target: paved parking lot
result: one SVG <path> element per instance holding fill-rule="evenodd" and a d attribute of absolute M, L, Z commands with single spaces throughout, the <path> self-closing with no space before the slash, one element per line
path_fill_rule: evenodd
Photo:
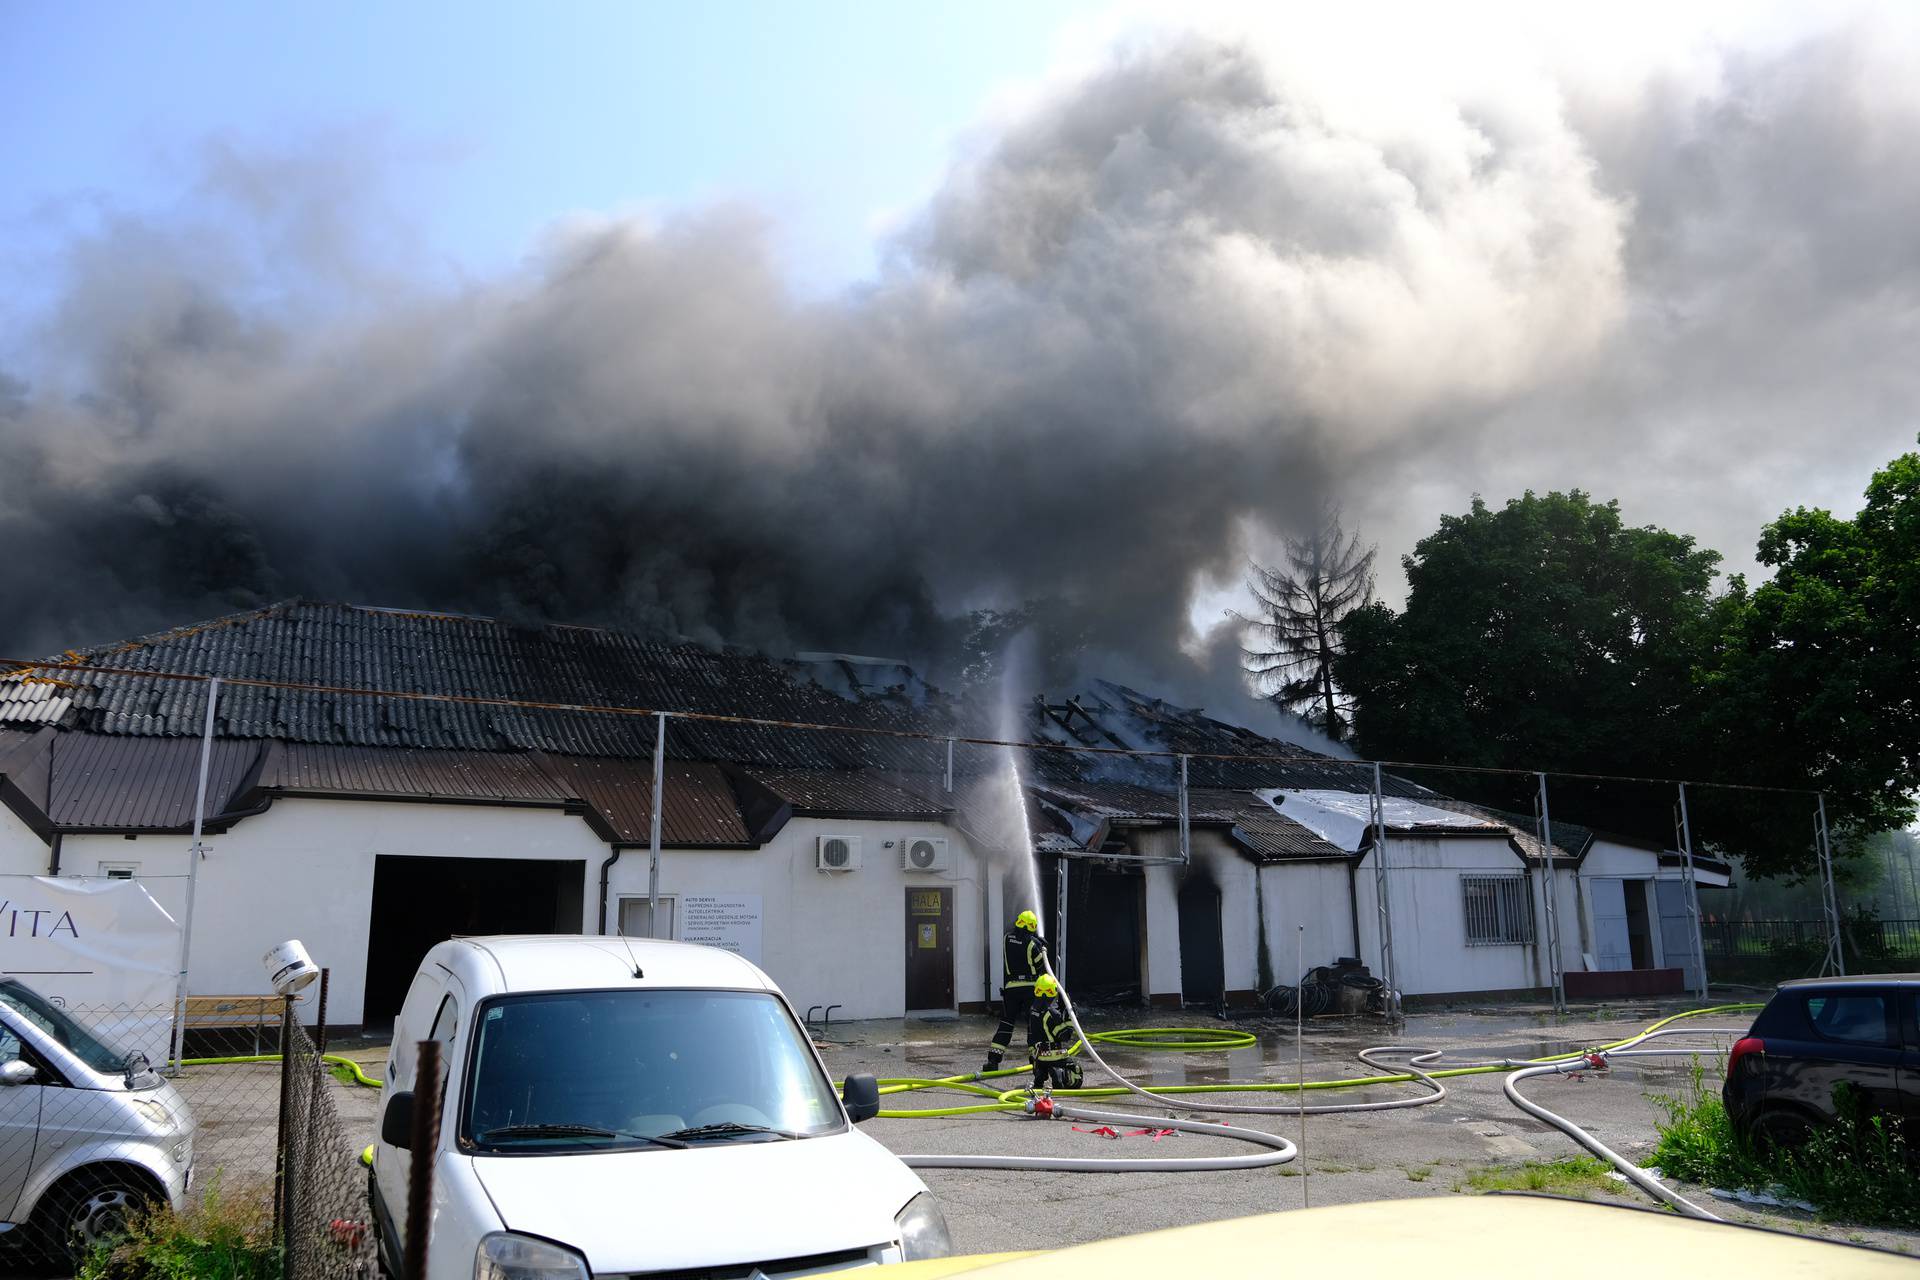
<path fill-rule="evenodd" d="M 958 1248 L 969 1251 L 1050 1247 L 1160 1228 L 1317 1204 L 1469 1193 L 1463 1184 L 1477 1171 L 1580 1154 L 1570 1139 L 1518 1112 L 1501 1092 L 1501 1075 L 1449 1079 L 1445 1100 L 1408 1110 L 1308 1118 L 1304 1138 L 1294 1115 L 1211 1117 L 1284 1135 L 1303 1145 L 1302 1159 L 1279 1168 L 1240 1172 L 1110 1174 L 929 1170 L 922 1175 L 944 1206 Z M 1377 1020 L 1317 1020 L 1308 1024 L 1303 1046 L 1309 1080 L 1376 1074 L 1354 1056 L 1362 1047 L 1390 1043 L 1443 1048 L 1460 1061 L 1533 1056 L 1620 1039 L 1687 1005 L 1650 1003 L 1579 1011 L 1557 1018 L 1532 1007 L 1478 1007 L 1415 1014 L 1394 1032 Z M 864 1130 L 898 1153 L 1037 1154 L 1102 1157 L 1247 1152 L 1243 1144 L 1194 1136 L 1105 1138 L 1076 1130 L 1071 1122 L 990 1115 L 929 1119 L 877 1119 Z M 1297 1079 L 1292 1023 L 1259 1018 L 1222 1023 L 1198 1015 L 1157 1015 L 1129 1009 L 1084 1012 L 1089 1029 L 1147 1025 L 1224 1025 L 1256 1034 L 1258 1046 L 1226 1052 L 1149 1052 L 1120 1048 L 1103 1053 L 1114 1067 L 1142 1084 L 1209 1084 Z M 985 1018 L 838 1023 L 816 1036 L 834 1076 L 865 1070 L 884 1077 L 941 1077 L 977 1070 L 994 1024 Z M 1656 1097 L 1684 1090 L 1691 1062 L 1683 1057 L 1579 1077 L 1545 1077 L 1528 1082 L 1528 1096 L 1586 1127 L 1626 1155 L 1645 1156 L 1655 1143 Z M 205 1175 L 224 1165 L 227 1186 L 270 1175 L 274 1119 L 267 1068 L 230 1068 L 187 1085 L 203 1124 L 200 1167 Z M 1792 1213 L 1762 1213 L 1713 1199 L 1708 1188 L 1678 1188 L 1728 1219 L 1920 1252 L 1920 1235 L 1818 1223 Z M 376 1090 L 337 1085 L 334 1098 L 357 1146 L 371 1137 L 380 1096 Z M 1309 1103 L 1406 1096 L 1409 1085 L 1309 1093 Z M 953 1093 L 929 1091 L 889 1096 L 888 1108 L 940 1107 L 970 1100 Z M 1294 1094 L 1209 1094 L 1196 1099 L 1290 1107 Z M 1130 1100 L 1099 1100 L 1097 1106 L 1138 1112 L 1144 1128 L 1154 1115 L 1178 1114 Z M 1711 1081 L 1726 1038 L 1696 1040 Z M 384 1049 L 339 1045 L 378 1072 Z M 1611 1183 L 1621 1204 L 1651 1204 L 1636 1191 Z M 1701 1019 L 1701 1025 L 1744 1026 L 1747 1014 Z"/>
<path fill-rule="evenodd" d="M 1581 1154 L 1568 1138 L 1520 1113 L 1504 1096 L 1498 1073 L 1447 1080 L 1449 1095 L 1439 1103 L 1405 1110 L 1307 1118 L 1302 1160 L 1278 1168 L 1239 1172 L 1100 1174 L 927 1170 L 922 1175 L 942 1201 L 958 1248 L 971 1250 L 1045 1247 L 1262 1212 L 1366 1200 L 1457 1194 L 1475 1171 Z M 1620 1039 L 1687 1005 L 1646 1004 L 1584 1011 L 1557 1018 L 1526 1007 L 1416 1013 L 1394 1034 L 1378 1021 L 1321 1020 L 1309 1024 L 1303 1044 L 1309 1080 L 1377 1074 L 1356 1059 L 1358 1049 L 1383 1042 L 1441 1047 L 1460 1060 L 1527 1057 Z M 1076 1131 L 1072 1123 L 995 1115 L 936 1119 L 878 1119 L 865 1128 L 897 1153 L 985 1153 L 1117 1156 L 1246 1152 L 1245 1145 L 1182 1134 L 1155 1142 L 1145 1137 L 1106 1138 Z M 1551 1076 L 1527 1082 L 1528 1096 L 1585 1127 L 1624 1155 L 1645 1156 L 1655 1143 L 1656 1095 L 1681 1093 L 1692 1064 L 1680 1057 L 1574 1078 Z M 836 1024 L 821 1040 L 835 1074 L 866 1070 L 882 1076 L 936 1077 L 977 1070 L 993 1024 L 983 1019 Z M 1225 1024 L 1257 1033 L 1259 1046 L 1222 1053 L 1102 1052 L 1112 1066 L 1141 1083 L 1186 1084 L 1296 1079 L 1292 1023 L 1262 1018 Z M 1809 1222 L 1803 1215 L 1759 1213 L 1712 1198 L 1708 1188 L 1679 1188 L 1725 1218 L 1920 1251 L 1920 1236 Z M 1125 1025 L 1198 1025 L 1194 1016 L 1155 1016 L 1132 1010 L 1084 1012 L 1089 1030 Z M 1402 1096 L 1412 1085 L 1309 1093 L 1309 1104 Z M 1296 1116 L 1213 1117 L 1303 1140 Z M 966 1100 L 955 1094 L 930 1091 L 891 1096 L 887 1107 L 936 1107 Z M 1294 1094 L 1208 1094 L 1197 1100 L 1289 1106 Z M 1695 1039 L 1712 1078 L 1726 1038 Z M 1153 1115 L 1178 1114 L 1133 1100 L 1096 1103 Z M 1749 1014 L 1700 1019 L 1701 1025 L 1744 1026 Z M 1615 1193 L 1624 1205 L 1653 1203 L 1624 1184 Z"/>

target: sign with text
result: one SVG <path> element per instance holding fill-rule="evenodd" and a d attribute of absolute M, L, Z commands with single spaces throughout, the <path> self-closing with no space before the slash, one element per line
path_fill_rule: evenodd
<path fill-rule="evenodd" d="M 0 876 L 0 976 L 14 978 L 91 1025 L 117 1047 L 143 1050 L 155 1064 L 165 1061 L 168 1052 L 180 946 L 180 927 L 137 880 L 60 877 Z"/>
<path fill-rule="evenodd" d="M 762 898 L 756 894 L 731 895 L 686 895 L 682 897 L 678 940 L 717 947 L 730 951 L 756 964 L 761 962 Z"/>

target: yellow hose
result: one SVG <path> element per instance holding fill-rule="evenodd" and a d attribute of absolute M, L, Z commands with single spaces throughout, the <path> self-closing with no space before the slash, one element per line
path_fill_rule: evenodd
<path fill-rule="evenodd" d="M 995 1099 L 989 1102 L 950 1107 L 879 1111 L 880 1118 L 931 1118 L 1023 1110 L 1029 1090 L 1021 1088 L 1000 1091 L 979 1083 L 983 1080 L 1028 1074 L 1030 1068 L 1020 1067 L 934 1079 L 890 1078 L 879 1081 L 882 1096 L 926 1089 L 948 1089 Z M 1134 1028 L 1094 1033 L 1091 1039 L 1146 1049 L 1181 1049 L 1208 1050 L 1246 1047 L 1256 1042 L 1252 1034 L 1213 1028 Z M 1198 1085 L 1152 1086 L 1153 1093 L 1170 1095 L 1342 1089 L 1413 1082 L 1417 1077 L 1407 1073 L 1304 1082 L 1219 1083 Z M 1584 1049 L 1511 1063 L 1486 1064 L 1425 1071 L 1429 1077 L 1444 1078 L 1504 1072 L 1526 1066 L 1565 1062 L 1594 1050 Z M 1684 1019 L 1762 1008 L 1760 1003 L 1734 1003 L 1683 1011 L 1655 1021 L 1639 1032 L 1593 1049 L 1612 1049 Z M 1052 1090 L 1057 1097 L 1098 1098 L 1127 1094 L 1128 1089 L 1109 1087 Z M 1082 1046 L 1077 1042 L 1068 1052 L 1078 1052 Z"/>
<path fill-rule="evenodd" d="M 360 1063 L 343 1055 L 323 1054 L 322 1060 L 330 1065 L 343 1082 L 376 1088 L 384 1087 L 384 1082 L 366 1075 Z M 237 1065 L 250 1064 L 277 1063 L 281 1061 L 281 1054 L 181 1059 L 181 1066 Z"/>

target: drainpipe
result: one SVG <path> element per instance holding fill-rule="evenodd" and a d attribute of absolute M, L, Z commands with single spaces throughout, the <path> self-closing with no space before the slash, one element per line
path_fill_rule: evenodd
<path fill-rule="evenodd" d="M 609 890 L 611 869 L 625 851 L 623 847 L 616 846 L 601 865 L 599 880 L 599 922 L 598 933 L 603 936 L 608 932 L 607 912 L 609 903 Z"/>
<path fill-rule="evenodd" d="M 1188 769 L 1189 757 L 1183 754 L 1179 758 L 1179 806 L 1178 823 L 1179 857 L 1182 865 L 1190 865 L 1190 823 Z"/>
<path fill-rule="evenodd" d="M 1357 958 L 1361 958 L 1360 918 L 1357 902 L 1357 859 L 1348 858 L 1346 862 L 1349 878 L 1349 900 L 1352 947 L 1350 954 Z"/>
<path fill-rule="evenodd" d="M 48 876 L 58 877 L 61 873 L 62 843 L 63 833 L 57 830 L 52 833 L 50 844 L 50 859 Z"/>

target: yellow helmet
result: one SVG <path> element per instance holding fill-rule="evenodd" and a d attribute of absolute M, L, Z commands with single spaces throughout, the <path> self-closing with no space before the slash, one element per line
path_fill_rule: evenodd
<path fill-rule="evenodd" d="M 1059 985 L 1051 974 L 1041 974 L 1035 983 L 1034 990 L 1036 996 L 1042 998 L 1051 998 L 1059 993 Z"/>
<path fill-rule="evenodd" d="M 1030 910 L 1021 911 L 1015 918 L 1014 924 L 1016 928 L 1028 931 L 1037 931 L 1038 921 L 1036 914 Z"/>

